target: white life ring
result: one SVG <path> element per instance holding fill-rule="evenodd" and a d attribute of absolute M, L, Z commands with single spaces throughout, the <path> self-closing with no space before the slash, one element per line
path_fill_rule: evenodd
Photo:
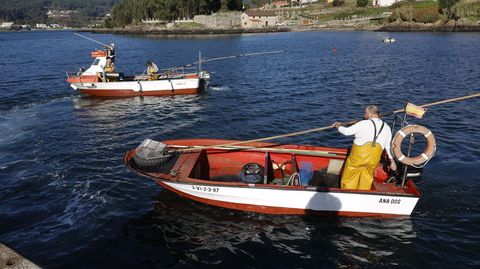
<path fill-rule="evenodd" d="M 436 143 L 435 138 L 433 134 L 430 130 L 423 126 L 417 125 L 408 125 L 397 132 L 392 140 L 392 144 L 391 146 L 393 154 L 398 160 L 404 164 L 409 165 L 420 165 L 432 158 L 435 153 L 436 149 Z M 409 157 L 405 156 L 402 152 L 401 145 L 404 138 L 414 133 L 418 133 L 423 135 L 426 140 L 426 147 L 423 153 L 413 157 Z"/>

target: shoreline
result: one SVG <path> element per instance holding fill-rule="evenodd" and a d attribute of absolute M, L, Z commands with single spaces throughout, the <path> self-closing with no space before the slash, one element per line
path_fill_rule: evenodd
<path fill-rule="evenodd" d="M 249 29 L 236 28 L 228 29 L 170 29 L 146 27 L 142 28 L 139 28 L 124 28 L 110 29 L 106 28 L 96 29 L 85 29 L 79 30 L 85 32 L 91 32 L 97 34 L 145 34 L 168 35 L 185 35 L 196 34 L 200 35 L 215 34 L 239 34 L 262 33 L 289 32 L 292 30 L 288 28 L 271 28 Z"/>
<path fill-rule="evenodd" d="M 239 28 L 197 28 L 165 29 L 164 27 L 146 26 L 128 26 L 124 28 L 80 28 L 58 29 L 42 29 L 20 30 L 1 30 L 0 33 L 24 32 L 59 31 L 69 31 L 88 32 L 96 34 L 119 34 L 160 35 L 214 35 L 271 33 L 284 32 L 336 32 L 349 31 L 394 32 L 480 32 L 480 20 L 476 22 L 466 21 L 453 22 L 455 21 L 430 23 L 429 24 L 410 22 L 394 22 L 382 24 L 358 23 L 345 23 L 341 24 L 328 22 L 321 24 L 311 25 L 289 26 L 262 28 L 253 28 L 249 29 Z"/>
<path fill-rule="evenodd" d="M 166 29 L 162 27 L 142 26 L 132 26 L 124 28 L 119 28 L 79 29 L 79 31 L 90 32 L 97 34 L 142 34 L 165 35 L 187 35 L 230 34 L 272 33 L 279 32 L 296 32 L 323 31 L 327 32 L 338 31 L 361 31 L 384 32 L 480 32 L 480 21 L 476 22 L 460 21 L 451 21 L 447 22 L 440 22 L 427 24 L 411 22 L 394 22 L 383 24 L 371 24 L 367 23 L 359 24 L 348 23 L 340 24 L 331 24 L 327 23 L 315 25 L 280 27 L 258 28 L 247 29 L 241 28 L 224 28 L 210 29 L 204 28 L 200 29 L 196 28 L 174 29 Z"/>

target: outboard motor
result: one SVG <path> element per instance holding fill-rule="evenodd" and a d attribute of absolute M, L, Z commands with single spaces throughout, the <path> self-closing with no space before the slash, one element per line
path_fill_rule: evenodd
<path fill-rule="evenodd" d="M 140 166 L 146 167 L 150 167 L 159 165 L 163 164 L 169 160 L 173 155 L 167 149 L 165 144 L 150 139 L 146 139 L 136 148 L 136 152 L 133 158 L 136 164 Z"/>
<path fill-rule="evenodd" d="M 240 178 L 243 182 L 248 183 L 260 183 L 263 181 L 264 171 L 264 167 L 261 165 L 257 163 L 248 163 L 243 166 L 239 175 Z"/>
<path fill-rule="evenodd" d="M 419 168 L 403 164 L 399 164 L 397 169 L 396 174 L 397 179 L 401 182 L 405 169 L 407 169 L 406 178 L 406 180 L 412 180 L 415 182 L 419 182 L 421 179 L 423 172 L 423 168 Z"/>

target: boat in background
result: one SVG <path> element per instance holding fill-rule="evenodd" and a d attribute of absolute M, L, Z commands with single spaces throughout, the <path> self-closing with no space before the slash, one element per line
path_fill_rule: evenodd
<path fill-rule="evenodd" d="M 382 42 L 387 43 L 392 43 L 397 41 L 393 38 L 391 37 L 387 37 L 383 39 Z"/>
<path fill-rule="evenodd" d="M 81 69 L 75 73 L 71 73 L 67 72 L 67 81 L 74 90 L 86 95 L 95 96 L 115 97 L 130 96 L 156 96 L 169 95 L 194 94 L 207 88 L 210 77 L 209 72 L 201 70 L 201 62 L 197 67 L 190 67 L 170 68 L 152 76 L 142 74 L 129 76 L 117 72 L 109 73 L 105 72 L 105 67 L 109 58 L 113 59 L 112 51 L 114 44 L 104 50 L 96 50 L 90 53 L 94 60 L 91 66 L 86 70 Z"/>
<path fill-rule="evenodd" d="M 374 174 L 374 181 L 370 190 L 353 190 L 340 188 L 340 177 L 347 154 L 347 149 L 296 145 L 283 145 L 259 142 L 251 142 L 239 145 L 241 141 L 206 139 L 173 140 L 160 142 L 147 139 L 140 146 L 126 153 L 123 160 L 127 167 L 136 173 L 152 179 L 165 188 L 187 198 L 210 205 L 238 210 L 274 214 L 294 214 L 301 215 L 320 214 L 350 216 L 407 216 L 411 214 L 421 195 L 412 178 L 407 178 L 405 185 L 401 186 L 392 181 L 383 166 L 377 167 Z"/>

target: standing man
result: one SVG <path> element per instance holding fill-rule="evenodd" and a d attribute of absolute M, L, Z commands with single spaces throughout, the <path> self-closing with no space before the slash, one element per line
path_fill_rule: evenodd
<path fill-rule="evenodd" d="M 332 125 L 342 134 L 346 136 L 354 135 L 355 137 L 350 154 L 345 163 L 341 180 L 341 188 L 346 189 L 370 190 L 373 179 L 373 172 L 376 166 L 378 166 L 383 150 L 385 150 L 391 162 L 390 167 L 392 170 L 396 170 L 396 164 L 391 153 L 390 146 L 392 135 L 390 127 L 379 118 L 379 110 L 377 106 L 371 105 L 366 107 L 364 116 L 365 120 L 360 121 L 349 127 L 343 127 L 340 122 L 336 122 Z"/>

